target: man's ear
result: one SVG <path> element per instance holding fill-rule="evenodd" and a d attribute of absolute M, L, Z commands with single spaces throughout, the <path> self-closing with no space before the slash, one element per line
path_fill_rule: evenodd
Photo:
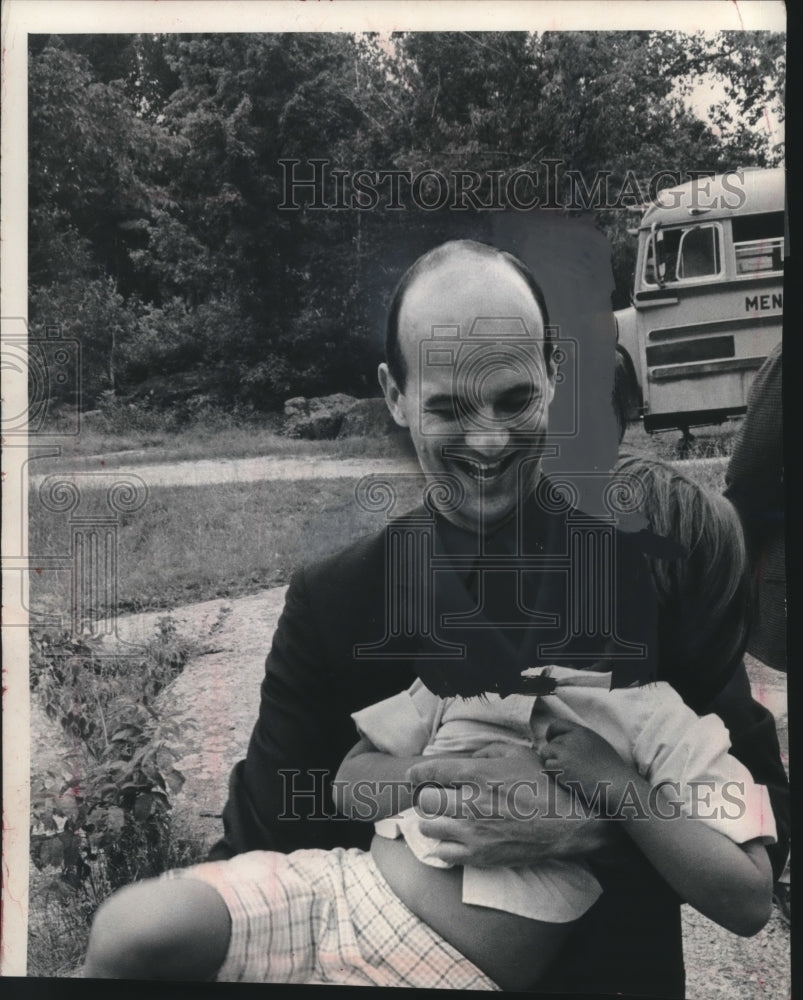
<path fill-rule="evenodd" d="M 554 397 L 556 384 L 557 366 L 552 356 L 550 358 L 546 365 L 547 371 L 547 399 L 546 403 L 547 407 L 550 405 Z"/>
<path fill-rule="evenodd" d="M 378 379 L 384 395 L 387 406 L 396 424 L 402 427 L 409 427 L 409 422 L 406 415 L 404 404 L 404 395 L 390 372 L 387 363 L 380 363 L 378 370 Z"/>
<path fill-rule="evenodd" d="M 552 402 L 554 398 L 556 383 L 556 369 L 550 366 L 548 371 L 547 392 L 547 400 L 546 405 L 549 406 Z"/>

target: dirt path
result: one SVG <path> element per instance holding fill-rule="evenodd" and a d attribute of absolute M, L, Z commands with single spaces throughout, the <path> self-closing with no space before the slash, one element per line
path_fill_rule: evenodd
<path fill-rule="evenodd" d="M 254 458 L 197 460 L 159 464 L 145 464 L 105 468 L 100 457 L 94 466 L 89 459 L 82 461 L 82 469 L 74 471 L 65 470 L 52 474 L 60 479 L 80 478 L 83 485 L 107 486 L 114 478 L 137 477 L 149 487 L 164 486 L 195 486 L 228 483 L 242 483 L 269 480 L 290 480 L 346 478 L 358 479 L 365 475 L 393 471 L 419 471 L 415 461 L 405 462 L 397 457 L 375 459 L 306 457 L 286 458 L 274 456 L 263 456 Z M 31 477 L 31 486 L 36 487 L 48 476 L 41 475 Z"/>
<path fill-rule="evenodd" d="M 105 459 L 98 455 L 95 463 L 91 458 L 83 459 L 79 470 L 64 470 L 51 474 L 61 479 L 80 478 L 82 486 L 108 486 L 114 478 L 137 477 L 149 487 L 166 486 L 196 486 L 227 483 L 241 483 L 271 480 L 295 480 L 343 478 L 358 479 L 364 476 L 388 472 L 419 472 L 419 466 L 413 458 L 405 459 L 397 455 L 391 455 L 386 458 L 333 458 L 309 456 L 290 458 L 268 456 L 234 459 L 205 459 L 177 462 L 105 467 Z M 680 466 L 719 466 L 725 464 L 726 458 L 705 458 L 700 459 L 676 460 L 673 464 Z M 48 475 L 31 476 L 31 487 L 37 487 Z"/>
<path fill-rule="evenodd" d="M 251 732 L 257 717 L 265 657 L 283 604 L 286 586 L 231 601 L 215 600 L 180 608 L 171 613 L 180 633 L 197 639 L 211 650 L 187 664 L 183 672 L 161 696 L 161 708 L 170 716 L 178 720 L 185 735 L 183 754 L 175 766 L 186 776 L 186 784 L 175 800 L 176 819 L 185 823 L 210 846 L 222 833 L 220 814 L 226 799 L 229 774 L 234 763 L 245 756 Z M 143 641 L 153 634 L 157 622 L 164 612 L 156 612 L 120 619 L 119 635 L 127 641 Z"/>
<path fill-rule="evenodd" d="M 178 765 L 188 779 L 175 804 L 177 822 L 186 823 L 210 845 L 219 835 L 222 828 L 218 817 L 226 798 L 228 774 L 233 764 L 244 756 L 259 704 L 259 689 L 267 650 L 283 603 L 285 587 L 232 601 L 211 601 L 178 609 L 172 614 L 180 631 L 204 641 L 215 650 L 192 661 L 163 696 L 163 706 L 179 719 L 185 734 L 184 755 Z M 776 910 L 763 932 L 750 939 L 734 937 L 684 905 L 683 910 L 684 945 L 688 985 L 687 996 L 693 1000 L 786 1000 L 790 996 L 789 953 L 789 931 Z M 753 660 L 747 662 L 755 696 L 775 713 L 784 758 L 788 750 L 787 710 L 785 677 Z M 151 635 L 161 612 L 121 619 L 120 634 L 130 642 Z"/>

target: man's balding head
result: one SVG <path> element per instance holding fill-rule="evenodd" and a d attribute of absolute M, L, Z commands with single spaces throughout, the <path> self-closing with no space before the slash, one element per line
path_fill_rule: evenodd
<path fill-rule="evenodd" d="M 388 369 L 400 388 L 404 389 L 407 376 L 406 364 L 400 341 L 400 323 L 406 298 L 417 281 L 441 271 L 452 270 L 466 281 L 470 274 L 481 274 L 486 281 L 490 279 L 498 268 L 510 268 L 520 277 L 538 308 L 545 332 L 543 348 L 544 359 L 549 367 L 552 348 L 549 332 L 549 316 L 543 292 L 529 268 L 515 256 L 492 246 L 471 240 L 455 240 L 441 244 L 418 258 L 407 270 L 396 287 L 388 310 L 385 339 L 385 353 Z"/>
<path fill-rule="evenodd" d="M 512 517 L 521 495 L 530 493 L 538 476 L 547 428 L 547 412 L 554 391 L 555 377 L 546 327 L 547 313 L 542 294 L 528 269 L 511 255 L 479 243 L 458 240 L 437 248 L 418 260 L 402 279 L 395 293 L 388 322 L 388 362 L 379 366 L 379 380 L 395 423 L 409 429 L 419 462 L 428 480 L 450 484 L 459 500 L 441 513 L 459 527 L 486 532 Z"/>

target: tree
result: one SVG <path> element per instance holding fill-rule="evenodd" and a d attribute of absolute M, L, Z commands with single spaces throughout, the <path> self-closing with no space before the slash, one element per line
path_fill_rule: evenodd
<path fill-rule="evenodd" d="M 440 240 L 460 235 L 486 238 L 489 212 L 427 212 L 413 205 L 405 188 L 404 205 L 391 208 L 384 188 L 374 209 L 315 209 L 305 197 L 296 211 L 283 207 L 284 160 L 296 160 L 302 175 L 316 158 L 350 178 L 358 171 L 440 171 L 454 188 L 458 169 L 477 172 L 479 199 L 487 204 L 493 178 L 533 170 L 531 188 L 520 193 L 571 205 L 579 178 L 589 189 L 599 174 L 620 206 L 596 215 L 612 244 L 617 306 L 626 300 L 635 253 L 624 206 L 642 200 L 656 171 L 720 170 L 776 162 L 780 154 L 759 127 L 765 106 L 782 116 L 784 52 L 782 36 L 760 33 L 686 36 L 652 32 L 562 33 L 418 33 L 392 36 L 305 33 L 32 37 L 30 53 L 30 315 L 34 324 L 61 320 L 84 344 L 86 407 L 104 390 L 130 391 L 156 372 L 187 383 L 212 398 L 277 408 L 288 395 L 344 391 L 372 393 L 385 307 L 398 273 L 418 254 Z M 704 122 L 688 106 L 688 94 L 702 80 L 715 81 L 723 95 Z M 592 191 L 574 196 L 577 212 Z M 543 167 L 547 159 L 556 164 L 553 178 Z"/>
<path fill-rule="evenodd" d="M 84 358 L 83 406 L 92 407 L 99 391 L 114 387 L 115 376 L 108 345 L 111 336 L 136 335 L 127 299 L 141 292 L 131 260 L 144 225 L 163 210 L 170 198 L 158 175 L 169 171 L 168 162 L 177 152 L 174 141 L 135 114 L 119 80 L 99 82 L 86 56 L 70 50 L 57 38 L 33 46 L 30 61 L 29 140 L 29 196 L 30 320 L 35 328 L 54 321 L 81 338 Z"/>

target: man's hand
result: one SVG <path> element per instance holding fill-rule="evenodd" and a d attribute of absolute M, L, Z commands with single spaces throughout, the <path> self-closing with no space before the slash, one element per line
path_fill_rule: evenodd
<path fill-rule="evenodd" d="M 620 793 L 629 779 L 637 775 L 631 765 L 624 761 L 610 743 L 591 729 L 565 720 L 556 720 L 548 728 L 544 742 L 538 748 L 547 770 L 556 772 L 556 780 L 561 784 L 579 791 L 586 802 L 593 802 L 599 793 L 600 786 Z"/>
<path fill-rule="evenodd" d="M 445 759 L 428 759 L 412 766 L 406 775 L 419 790 L 414 800 L 419 813 L 432 818 L 422 818 L 420 825 L 422 833 L 443 842 L 437 854 L 444 860 L 457 865 L 470 864 L 479 867 L 511 866 L 537 863 L 548 858 L 559 859 L 576 858 L 593 852 L 611 841 L 614 834 L 609 825 L 584 816 L 576 807 L 569 792 L 557 785 L 544 768 L 544 763 L 535 751 L 519 748 L 498 756 Z"/>

